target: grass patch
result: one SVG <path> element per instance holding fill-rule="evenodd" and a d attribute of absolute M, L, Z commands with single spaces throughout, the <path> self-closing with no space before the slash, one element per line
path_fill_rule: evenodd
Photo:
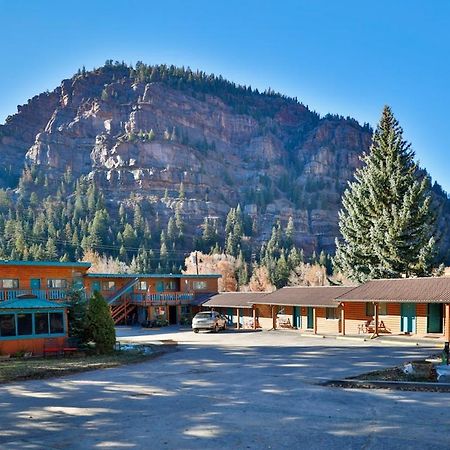
<path fill-rule="evenodd" d="M 116 367 L 148 360 L 160 354 L 160 352 L 156 351 L 143 353 L 145 352 L 137 351 L 117 351 L 108 355 L 99 355 L 59 357 L 35 358 L 12 358 L 0 361 L 0 383 L 4 383 L 21 380 L 40 379 L 63 376 L 69 374 L 93 370 Z"/>

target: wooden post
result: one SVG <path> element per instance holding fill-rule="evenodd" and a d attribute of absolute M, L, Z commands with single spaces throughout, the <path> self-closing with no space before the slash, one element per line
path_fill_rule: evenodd
<path fill-rule="evenodd" d="M 152 320 L 152 310 L 151 306 L 148 306 L 147 309 L 147 320 L 150 320 L 148 321 Z"/>
<path fill-rule="evenodd" d="M 314 306 L 313 311 L 313 330 L 314 334 L 317 334 L 317 318 L 316 309 Z"/>
<path fill-rule="evenodd" d="M 238 308 L 236 309 L 237 313 L 237 329 L 240 329 L 240 309 Z"/>
<path fill-rule="evenodd" d="M 450 304 L 445 304 L 445 339 L 448 343 L 450 340 Z"/>
<path fill-rule="evenodd" d="M 253 329 L 256 330 L 257 328 L 257 322 L 256 324 L 257 318 L 256 309 L 253 305 Z"/>
<path fill-rule="evenodd" d="M 276 321 L 275 306 L 272 306 L 271 304 L 272 318 L 272 327 L 275 331 L 276 327 L 277 329 L 276 325 Z"/>
<path fill-rule="evenodd" d="M 374 302 L 374 312 L 375 330 L 375 336 L 378 336 L 379 332 L 379 304 L 376 302 Z"/>
<path fill-rule="evenodd" d="M 341 312 L 341 334 L 343 335 L 347 334 L 345 332 L 345 306 L 342 302 L 341 307 L 342 307 Z"/>

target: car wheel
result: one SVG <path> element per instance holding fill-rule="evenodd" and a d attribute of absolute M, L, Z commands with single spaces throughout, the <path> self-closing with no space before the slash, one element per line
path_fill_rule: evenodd
<path fill-rule="evenodd" d="M 197 329 L 193 329 L 194 333 L 198 333 L 200 331 Z"/>
<path fill-rule="evenodd" d="M 222 330 L 224 330 L 225 331 L 227 327 L 226 322 L 225 322 L 222 328 Z"/>
<path fill-rule="evenodd" d="M 214 331 L 216 334 L 219 330 L 219 328 L 217 324 L 214 326 Z"/>

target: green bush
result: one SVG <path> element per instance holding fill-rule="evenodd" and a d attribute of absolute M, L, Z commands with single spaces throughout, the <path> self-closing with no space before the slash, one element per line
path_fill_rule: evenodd
<path fill-rule="evenodd" d="M 114 324 L 109 307 L 106 301 L 100 293 L 95 292 L 90 299 L 88 305 L 86 317 L 86 337 L 90 340 L 94 342 L 97 354 L 104 354 L 113 352 L 116 339 Z"/>

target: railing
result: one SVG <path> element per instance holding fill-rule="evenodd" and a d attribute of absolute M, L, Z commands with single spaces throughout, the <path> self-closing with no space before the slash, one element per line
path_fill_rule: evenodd
<path fill-rule="evenodd" d="M 179 292 L 177 293 L 153 293 L 149 294 L 145 293 L 137 293 L 131 294 L 130 298 L 132 304 L 138 304 L 144 306 L 156 306 L 168 304 L 187 304 L 193 301 L 194 295 L 193 293 L 183 293 Z"/>
<path fill-rule="evenodd" d="M 15 299 L 21 295 L 35 295 L 38 299 L 51 300 L 62 300 L 66 299 L 68 294 L 69 290 L 65 289 L 45 289 L 47 290 L 39 289 L 4 289 L 0 291 L 0 301 L 11 300 Z"/>

